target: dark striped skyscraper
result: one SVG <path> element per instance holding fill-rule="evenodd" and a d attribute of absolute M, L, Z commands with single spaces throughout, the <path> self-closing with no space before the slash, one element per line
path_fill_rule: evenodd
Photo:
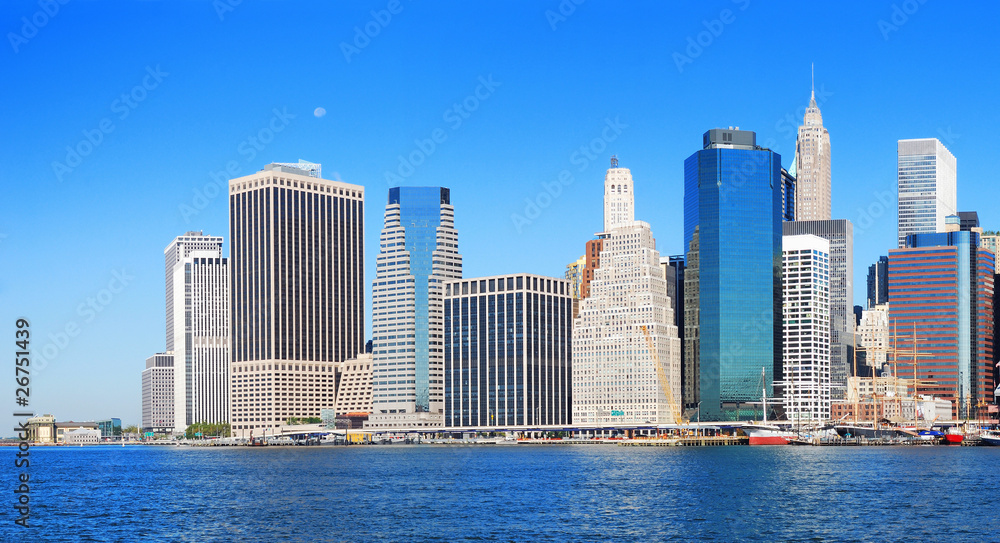
<path fill-rule="evenodd" d="M 566 426 L 571 423 L 571 362 L 573 315 L 573 300 L 569 281 L 533 275 L 516 274 L 446 282 L 444 313 L 444 405 L 445 427 L 498 427 L 552 425 Z"/>
<path fill-rule="evenodd" d="M 320 178 L 317 164 L 302 168 L 285 164 L 271 164 L 254 174 L 229 181 L 232 288 L 232 423 L 234 435 L 262 435 L 262 430 L 283 424 L 289 417 L 320 417 L 320 410 L 335 408 L 335 365 L 364 351 L 364 187 Z"/>

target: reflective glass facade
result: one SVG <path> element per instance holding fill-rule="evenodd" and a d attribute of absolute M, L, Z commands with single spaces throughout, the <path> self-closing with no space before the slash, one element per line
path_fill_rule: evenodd
<path fill-rule="evenodd" d="M 373 292 L 373 413 L 368 425 L 377 428 L 396 428 L 438 426 L 442 423 L 443 397 L 443 305 L 444 280 L 461 278 L 461 257 L 458 253 L 454 216 L 449 189 L 440 187 L 397 187 L 389 190 Z"/>
<path fill-rule="evenodd" d="M 727 420 L 741 418 L 761 418 L 760 404 L 762 391 L 773 397 L 772 380 L 780 378 L 782 345 L 781 287 L 783 198 L 780 154 L 753 146 L 712 145 L 706 133 L 706 149 L 696 152 L 685 161 L 685 252 L 689 251 L 697 228 L 698 234 L 697 281 L 687 281 L 687 287 L 698 291 L 685 297 L 698 305 L 697 333 L 686 338 L 698 337 L 698 343 L 699 393 L 702 420 Z"/>
<path fill-rule="evenodd" d="M 937 396 L 953 401 L 954 416 L 962 419 L 977 417 L 979 400 L 990 402 L 993 397 L 993 351 L 994 313 L 993 309 L 995 262 L 993 253 L 978 248 L 978 232 L 958 232 L 908 235 L 905 248 L 889 251 L 889 322 L 891 340 L 896 351 L 899 376 L 906 379 L 918 378 L 917 393 Z"/>

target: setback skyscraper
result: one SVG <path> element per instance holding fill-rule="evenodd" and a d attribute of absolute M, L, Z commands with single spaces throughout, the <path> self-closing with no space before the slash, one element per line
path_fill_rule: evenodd
<path fill-rule="evenodd" d="M 174 431 L 182 434 L 190 424 L 205 422 L 218 423 L 230 421 L 230 275 L 228 259 L 222 257 L 222 237 L 208 236 L 192 231 L 176 238 L 164 250 L 167 278 L 167 350 L 174 352 Z"/>
<path fill-rule="evenodd" d="M 815 99 L 814 89 L 804 116 L 803 123 L 799 128 L 796 144 L 796 202 L 795 220 L 831 220 L 831 162 L 830 139 L 828 131 L 823 125 L 822 117 Z"/>
<path fill-rule="evenodd" d="M 373 290 L 373 412 L 366 426 L 373 428 L 417 428 L 440 427 L 444 421 L 444 283 L 462 276 L 462 258 L 458 251 L 458 234 L 454 224 L 454 209 L 450 201 L 450 190 L 442 187 L 395 187 L 389 191 Z"/>
<path fill-rule="evenodd" d="M 944 232 L 946 217 L 957 213 L 957 165 L 955 157 L 937 138 L 898 140 L 898 248 L 905 247 L 906 236 L 910 234 Z"/>
<path fill-rule="evenodd" d="M 601 241 L 600 266 L 594 269 L 588 297 L 581 301 L 579 315 L 574 324 L 572 340 L 572 424 L 591 425 L 670 423 L 679 420 L 681 396 L 680 343 L 659 255 L 648 223 L 634 220 L 633 180 L 629 169 L 618 167 L 617 160 L 612 158 L 611 168 L 607 171 L 604 187 L 605 201 L 604 232 L 597 235 Z"/>
<path fill-rule="evenodd" d="M 364 187 L 315 177 L 319 165 L 301 169 L 288 165 L 271 164 L 254 174 L 229 181 L 232 288 L 232 425 L 235 435 L 259 435 L 293 417 L 321 417 L 321 409 L 334 409 L 336 388 L 335 365 L 364 351 Z"/>
<path fill-rule="evenodd" d="M 699 387 L 694 398 L 684 398 L 688 405 L 701 403 L 701 420 L 760 419 L 762 389 L 773 397 L 772 380 L 781 380 L 782 348 L 782 240 L 783 200 L 780 155 L 757 145 L 755 132 L 730 129 L 711 129 L 703 136 L 703 148 L 687 158 L 684 164 L 685 188 L 684 249 L 686 254 L 685 293 L 686 357 L 692 358 L 687 369 L 699 371 Z"/>

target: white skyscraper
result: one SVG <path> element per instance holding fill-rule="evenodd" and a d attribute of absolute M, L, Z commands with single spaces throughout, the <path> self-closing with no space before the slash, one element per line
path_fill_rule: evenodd
<path fill-rule="evenodd" d="M 888 359 L 888 349 L 890 348 L 889 335 L 888 304 L 880 304 L 864 311 L 858 329 L 858 340 L 859 354 L 863 354 L 866 365 L 876 369 L 881 370 Z"/>
<path fill-rule="evenodd" d="M 574 324 L 572 339 L 573 424 L 592 425 L 659 423 L 674 422 L 680 415 L 681 389 L 680 342 L 655 241 L 648 223 L 634 220 L 634 200 L 630 170 L 617 166 L 617 160 L 612 159 L 612 168 L 608 170 L 605 181 L 605 231 L 598 235 L 603 241 L 600 267 L 595 270 L 589 297 L 581 301 L 579 315 Z"/>
<path fill-rule="evenodd" d="M 830 241 L 814 235 L 783 236 L 783 366 L 784 380 L 783 395 L 787 420 L 799 422 L 829 420 L 831 411 L 831 337 L 830 304 Z"/>
<path fill-rule="evenodd" d="M 955 156 L 936 138 L 898 140 L 898 248 L 905 248 L 905 239 L 907 234 L 945 232 L 946 216 L 957 214 L 957 162 Z"/>
<path fill-rule="evenodd" d="M 378 428 L 424 428 L 441 426 L 444 421 L 444 285 L 446 280 L 462 278 L 462 258 L 458 251 L 458 234 L 454 224 L 454 209 L 450 202 L 450 190 L 442 187 L 396 187 L 389 190 L 373 289 L 373 363 L 373 411 L 365 427 Z"/>
<path fill-rule="evenodd" d="M 173 432 L 175 428 L 174 405 L 174 367 L 173 353 L 168 352 L 154 354 L 146 360 L 146 366 L 142 373 L 142 430 L 159 433 L 168 432 Z"/>
<path fill-rule="evenodd" d="M 612 155 L 611 162 L 611 168 L 607 169 L 604 188 L 604 232 L 609 232 L 617 226 L 631 224 L 634 220 L 634 205 L 633 182 L 630 170 L 626 168 L 618 168 L 618 159 Z"/>
<path fill-rule="evenodd" d="M 796 178 L 795 193 L 795 219 L 800 221 L 813 220 L 830 220 L 832 212 L 831 187 L 831 154 L 829 131 L 823 126 L 823 119 L 813 91 L 801 125 L 798 130 L 795 158 L 795 174 Z"/>
<path fill-rule="evenodd" d="M 206 236 L 199 232 L 188 232 L 172 241 L 164 251 L 167 270 L 167 351 L 174 351 L 174 430 L 181 433 L 191 424 L 202 422 L 216 423 L 229 421 L 230 308 L 229 271 L 227 259 L 222 257 L 222 237 Z"/>

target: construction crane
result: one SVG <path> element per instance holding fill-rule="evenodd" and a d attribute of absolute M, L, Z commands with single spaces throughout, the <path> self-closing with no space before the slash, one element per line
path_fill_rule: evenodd
<path fill-rule="evenodd" d="M 662 365 L 653 341 L 648 329 L 644 324 L 640 326 L 642 331 L 649 351 L 656 368 L 659 383 L 664 392 L 671 411 L 671 417 L 676 425 L 684 425 L 679 405 L 675 400 L 666 372 Z"/>

